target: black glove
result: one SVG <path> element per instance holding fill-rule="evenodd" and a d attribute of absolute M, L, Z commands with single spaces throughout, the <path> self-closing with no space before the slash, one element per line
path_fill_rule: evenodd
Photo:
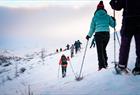
<path fill-rule="evenodd" d="M 86 39 L 89 40 L 90 36 L 89 37 L 87 34 Z"/>
<path fill-rule="evenodd" d="M 111 16 L 114 21 L 116 21 L 116 19 L 112 16 Z"/>

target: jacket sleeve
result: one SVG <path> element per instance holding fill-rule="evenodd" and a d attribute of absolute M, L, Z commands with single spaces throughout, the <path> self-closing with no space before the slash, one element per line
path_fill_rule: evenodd
<path fill-rule="evenodd" d="M 90 29 L 88 35 L 90 38 L 92 36 L 95 31 L 95 24 L 94 17 L 93 17 L 90 27 Z"/>
<path fill-rule="evenodd" d="M 111 16 L 109 16 L 109 24 L 111 27 L 115 27 L 116 25 L 116 20 L 113 20 Z"/>
<path fill-rule="evenodd" d="M 123 5 L 123 1 L 126 1 L 124 0 L 111 0 L 110 3 L 110 4 L 112 8 L 112 9 L 120 11 L 118 10 L 121 10 L 124 6 Z"/>
<path fill-rule="evenodd" d="M 62 63 L 61 58 L 59 61 L 59 65 L 63 64 Z"/>

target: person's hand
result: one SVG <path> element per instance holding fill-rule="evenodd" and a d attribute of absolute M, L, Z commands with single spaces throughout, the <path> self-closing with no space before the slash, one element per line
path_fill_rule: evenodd
<path fill-rule="evenodd" d="M 89 40 L 90 36 L 89 37 L 87 34 L 86 39 Z"/>

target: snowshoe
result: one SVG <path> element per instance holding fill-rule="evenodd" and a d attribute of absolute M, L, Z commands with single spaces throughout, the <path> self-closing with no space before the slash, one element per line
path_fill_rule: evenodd
<path fill-rule="evenodd" d="M 129 74 L 129 70 L 126 68 L 121 68 L 117 66 L 115 68 L 116 74 L 120 74 L 121 75 L 125 74 Z"/>

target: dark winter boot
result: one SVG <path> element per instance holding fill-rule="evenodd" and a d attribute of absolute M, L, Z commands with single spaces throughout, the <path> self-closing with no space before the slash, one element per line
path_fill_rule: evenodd
<path fill-rule="evenodd" d="M 98 70 L 99 72 L 102 68 L 107 69 L 107 66 L 99 66 Z"/>
<path fill-rule="evenodd" d="M 140 75 L 140 59 L 138 58 L 137 57 L 135 67 L 132 71 L 133 74 L 136 75 Z"/>
<path fill-rule="evenodd" d="M 132 74 L 136 75 L 140 75 L 140 68 L 136 67 L 132 70 Z"/>
<path fill-rule="evenodd" d="M 66 72 L 63 72 L 62 77 L 63 79 L 66 75 Z"/>
<path fill-rule="evenodd" d="M 99 67 L 98 70 L 99 71 L 103 68 L 101 67 Z"/>

